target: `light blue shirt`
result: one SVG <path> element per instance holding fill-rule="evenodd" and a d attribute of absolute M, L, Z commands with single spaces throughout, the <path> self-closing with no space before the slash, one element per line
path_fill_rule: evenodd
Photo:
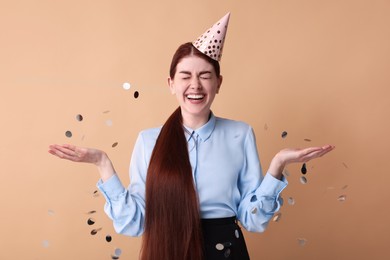
<path fill-rule="evenodd" d="M 185 127 L 185 133 L 188 143 L 189 154 L 195 186 L 199 197 L 201 218 L 219 218 L 236 216 L 244 228 L 249 231 L 263 232 L 275 212 L 279 210 L 281 203 L 280 193 L 287 185 L 286 179 L 278 180 L 268 173 L 263 177 L 253 129 L 246 123 L 216 117 L 212 114 L 208 122 L 203 126 L 195 131 Z M 140 132 L 134 147 L 130 165 L 130 187 L 125 188 L 116 174 L 103 183 L 100 179 L 97 185 L 106 199 L 105 212 L 113 221 L 115 230 L 119 233 L 131 236 L 139 236 L 143 233 L 145 212 L 145 186 L 147 169 L 156 140 L 162 127 L 145 130 Z"/>

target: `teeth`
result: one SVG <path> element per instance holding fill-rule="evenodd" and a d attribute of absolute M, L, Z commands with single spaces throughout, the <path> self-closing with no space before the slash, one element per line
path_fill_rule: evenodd
<path fill-rule="evenodd" d="M 190 94 L 186 96 L 188 97 L 186 98 L 193 99 L 201 99 L 205 96 L 202 94 Z"/>

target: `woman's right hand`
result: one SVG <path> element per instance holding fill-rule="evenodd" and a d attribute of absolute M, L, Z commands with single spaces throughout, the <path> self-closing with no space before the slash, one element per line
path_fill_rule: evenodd
<path fill-rule="evenodd" d="M 66 144 L 62 145 L 54 144 L 49 146 L 49 153 L 59 158 L 64 159 L 75 162 L 80 162 L 89 163 L 93 164 L 97 166 L 100 174 L 103 181 L 105 181 L 115 174 L 114 168 L 109 158 L 105 152 L 97 149 L 80 147 L 74 145 Z"/>

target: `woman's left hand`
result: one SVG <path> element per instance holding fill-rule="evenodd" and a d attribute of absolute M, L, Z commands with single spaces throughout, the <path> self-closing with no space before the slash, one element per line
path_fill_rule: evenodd
<path fill-rule="evenodd" d="M 331 151 L 336 147 L 331 145 L 330 145 L 326 145 L 321 147 L 312 147 L 301 149 L 294 149 L 290 148 L 284 149 L 278 152 L 274 157 L 271 162 L 268 172 L 276 178 L 280 179 L 283 171 L 284 167 L 292 163 L 304 163 L 316 158 L 321 157 Z"/>

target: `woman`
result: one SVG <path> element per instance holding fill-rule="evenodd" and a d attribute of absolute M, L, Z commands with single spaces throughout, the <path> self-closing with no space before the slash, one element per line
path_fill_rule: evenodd
<path fill-rule="evenodd" d="M 142 131 L 137 138 L 130 165 L 131 183 L 127 189 L 122 185 L 107 154 L 99 150 L 68 145 L 51 145 L 49 151 L 53 155 L 76 162 L 92 163 L 96 165 L 102 178 L 97 185 L 106 199 L 105 211 L 112 220 L 118 233 L 134 236 L 144 235 L 141 256 L 142 260 L 169 259 L 177 260 L 190 259 L 235 259 L 244 260 L 249 258 L 243 235 L 237 223 L 238 220 L 244 228 L 250 231 L 262 232 L 274 214 L 280 207 L 280 194 L 287 184 L 282 172 L 286 165 L 296 162 L 305 162 L 323 155 L 335 148 L 330 145 L 300 149 L 284 149 L 275 155 L 265 176 L 263 177 L 257 151 L 255 139 L 252 128 L 245 123 L 216 117 L 211 110 L 212 103 L 221 86 L 222 78 L 218 60 L 212 58 L 199 51 L 191 42 L 180 46 L 173 57 L 168 82 L 170 90 L 177 98 L 179 106 L 162 127 Z"/>

